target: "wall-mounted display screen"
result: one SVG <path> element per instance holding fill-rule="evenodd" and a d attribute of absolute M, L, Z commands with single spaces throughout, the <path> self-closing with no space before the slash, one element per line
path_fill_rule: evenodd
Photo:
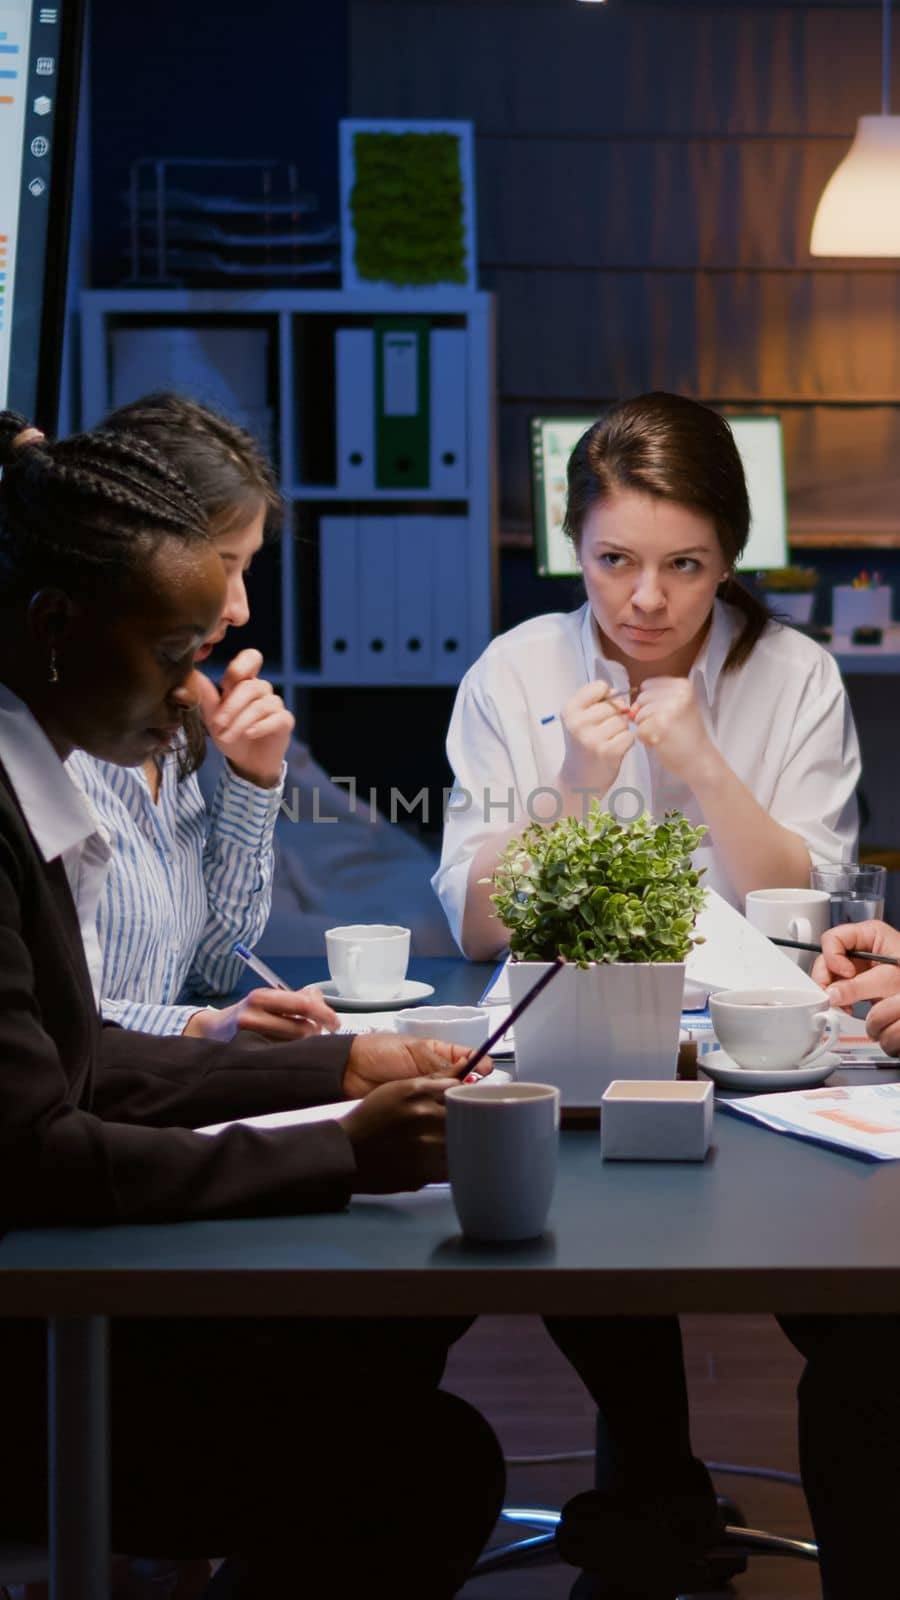
<path fill-rule="evenodd" d="M 69 215 L 81 36 L 82 0 L 58 0 L 51 6 L 33 0 L 0 0 L 0 408 L 10 407 L 52 429 L 55 423 L 63 319 Z"/>
<path fill-rule="evenodd" d="M 751 531 L 739 570 L 760 571 L 788 564 L 785 478 L 781 419 L 774 415 L 727 417 L 743 462 L 751 508 Z M 579 571 L 571 543 L 562 531 L 566 494 L 566 468 L 573 448 L 595 417 L 535 417 L 531 422 L 531 452 L 537 568 L 541 576 L 570 576 Z"/>

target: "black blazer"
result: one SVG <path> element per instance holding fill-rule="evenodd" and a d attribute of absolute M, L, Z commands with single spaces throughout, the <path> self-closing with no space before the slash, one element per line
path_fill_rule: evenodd
<path fill-rule="evenodd" d="M 350 1041 L 346 1036 L 269 1045 L 247 1034 L 226 1045 L 191 1039 L 150 1036 L 100 1024 L 89 979 L 75 908 L 61 860 L 44 863 L 3 768 L 0 764 L 0 1227 L 216 1217 L 336 1209 L 347 1203 L 355 1168 L 351 1144 L 338 1123 L 265 1131 L 233 1128 L 211 1138 L 190 1129 L 243 1116 L 340 1100 Z"/>

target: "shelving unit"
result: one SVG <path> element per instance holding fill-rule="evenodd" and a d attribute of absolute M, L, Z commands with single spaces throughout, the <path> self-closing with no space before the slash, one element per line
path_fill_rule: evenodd
<path fill-rule="evenodd" d="M 94 426 L 108 410 L 154 388 L 171 387 L 222 408 L 253 431 L 274 457 L 287 510 L 273 577 L 280 597 L 280 615 L 266 649 L 268 670 L 287 691 L 319 685 L 454 685 L 491 638 L 495 553 L 493 303 L 485 293 L 352 295 L 337 291 L 118 290 L 85 292 L 82 297 L 82 426 Z"/>

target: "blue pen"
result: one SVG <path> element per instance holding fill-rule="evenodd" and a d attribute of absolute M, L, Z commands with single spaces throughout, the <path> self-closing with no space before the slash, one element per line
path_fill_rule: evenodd
<path fill-rule="evenodd" d="M 630 703 L 633 690 L 630 688 L 622 691 L 613 691 L 607 698 L 612 699 L 625 699 Z M 550 724 L 557 720 L 558 714 L 553 713 L 542 717 L 539 720 L 541 726 L 545 726 Z"/>
<path fill-rule="evenodd" d="M 241 943 L 236 943 L 234 947 L 234 953 L 240 957 L 257 975 L 264 979 L 269 987 L 285 991 L 289 990 L 290 986 L 280 979 L 275 972 Z"/>

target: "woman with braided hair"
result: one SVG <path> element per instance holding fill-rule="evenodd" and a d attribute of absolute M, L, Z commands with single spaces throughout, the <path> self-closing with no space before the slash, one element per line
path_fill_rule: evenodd
<path fill-rule="evenodd" d="M 245 648 L 228 664 L 218 686 L 198 671 L 191 680 L 199 705 L 181 715 L 181 729 L 137 766 L 122 768 L 75 751 L 67 767 L 93 808 L 111 845 L 112 858 L 100 902 L 91 965 L 97 969 L 103 1018 L 144 1032 L 228 1039 L 241 1027 L 277 1040 L 337 1026 L 336 1016 L 315 988 L 286 994 L 265 988 L 222 1010 L 180 997 L 225 994 L 235 988 L 244 968 L 233 947 L 258 943 L 270 911 L 273 870 L 273 835 L 283 791 L 286 751 L 295 719 L 260 674 L 262 655 Z M 281 502 L 269 462 L 248 432 L 203 405 L 170 393 L 155 393 L 117 410 L 102 425 L 103 430 L 143 438 L 183 475 L 201 504 L 228 583 L 217 624 L 194 655 L 201 662 L 231 627 L 243 627 L 250 615 L 244 579 L 270 525 L 281 515 Z M 208 809 L 195 774 L 205 753 L 206 731 L 224 763 Z"/>
<path fill-rule="evenodd" d="M 142 440 L 108 431 L 47 444 L 12 413 L 1 413 L 0 432 L 0 1227 L 141 1223 L 341 1209 L 353 1193 L 410 1189 L 444 1176 L 443 1093 L 466 1068 L 471 1051 L 390 1035 L 308 1037 L 270 1044 L 247 1032 L 226 1043 L 100 1027 L 81 935 L 94 923 L 110 849 L 63 764 L 75 747 L 111 763 L 136 767 L 174 739 L 195 700 L 193 654 L 218 626 L 227 584 L 203 507 L 178 472 Z M 390 1593 L 397 1600 L 451 1600 L 492 1527 L 502 1492 L 502 1468 L 494 1436 L 472 1408 L 438 1389 L 448 1344 L 460 1330 L 436 1320 L 153 1319 L 125 1318 L 113 1322 L 111 1348 L 112 1534 L 115 1548 L 185 1558 L 226 1550 L 230 1558 L 208 1592 L 251 1600 L 307 1593 Z M 0 1318 L 0 1536 L 37 1542 L 47 1537 L 44 1325 Z M 339 1121 L 265 1129 L 233 1125 L 236 1119 L 350 1098 L 360 1102 Z M 410 1474 L 428 1487 L 410 1507 Z M 192 1130 L 219 1122 L 231 1124 L 211 1137 Z"/>

